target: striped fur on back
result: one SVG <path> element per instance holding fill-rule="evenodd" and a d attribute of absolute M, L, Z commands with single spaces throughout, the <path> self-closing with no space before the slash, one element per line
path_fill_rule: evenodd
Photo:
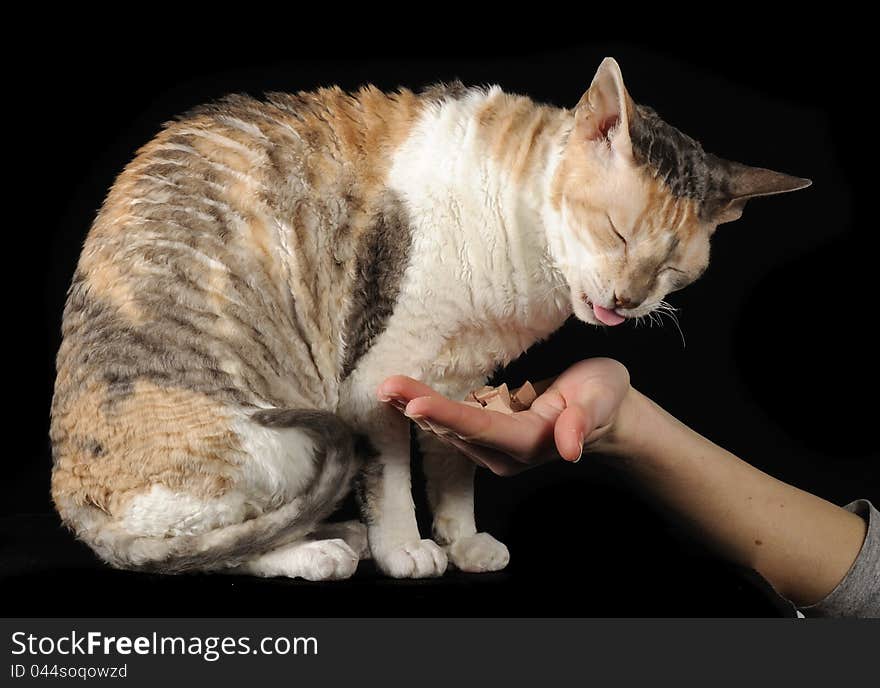
<path fill-rule="evenodd" d="M 178 461 L 163 467 L 148 436 L 131 440 L 129 448 L 114 445 L 115 427 L 147 416 L 164 425 L 164 398 L 172 411 L 202 403 L 220 415 L 226 403 L 248 408 L 295 407 L 336 408 L 339 381 L 354 365 L 387 316 L 400 274 L 400 257 L 408 240 L 401 204 L 381 188 L 390 153 L 400 143 L 425 102 L 407 90 L 389 97 L 368 87 L 353 96 L 336 89 L 297 95 L 272 94 L 263 102 L 239 95 L 197 110 L 172 123 L 142 150 L 116 181 L 86 241 L 66 306 L 53 409 L 52 436 L 56 454 L 55 493 L 75 492 L 83 499 L 107 505 L 108 482 L 139 444 L 154 457 L 138 463 L 144 474 L 133 482 L 131 490 L 148 483 L 152 473 L 185 481 L 189 477 Z M 211 428 L 209 439 L 222 445 L 208 454 L 219 457 L 235 448 L 235 440 Z M 216 478 L 203 478 L 205 492 L 221 492 L 225 483 L 220 459 Z M 79 477 L 72 467 L 86 462 L 101 469 Z M 165 391 L 161 399 L 147 389 Z"/>

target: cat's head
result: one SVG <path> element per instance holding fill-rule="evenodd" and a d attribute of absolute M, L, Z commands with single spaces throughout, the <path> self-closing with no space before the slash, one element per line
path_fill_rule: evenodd
<path fill-rule="evenodd" d="M 574 111 L 575 120 L 552 182 L 550 201 L 558 224 L 550 248 L 568 283 L 575 315 L 584 322 L 612 325 L 653 311 L 667 294 L 695 281 L 708 265 L 710 237 L 718 225 L 739 218 L 747 199 L 809 187 L 809 180 L 723 160 L 705 152 L 698 143 L 664 122 L 652 109 L 633 103 L 625 87 L 617 61 L 606 57 Z"/>

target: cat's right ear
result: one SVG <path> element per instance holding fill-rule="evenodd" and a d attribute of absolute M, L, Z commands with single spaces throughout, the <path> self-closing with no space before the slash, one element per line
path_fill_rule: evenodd
<path fill-rule="evenodd" d="M 812 184 L 811 180 L 792 176 L 771 170 L 746 165 L 721 159 L 711 155 L 707 157 L 714 169 L 715 176 L 721 180 L 719 189 L 715 195 L 707 200 L 706 209 L 716 224 L 732 222 L 741 216 L 747 201 L 757 197 L 780 194 L 807 188 Z"/>
<path fill-rule="evenodd" d="M 624 85 L 619 65 L 613 58 L 608 57 L 603 60 L 598 69 L 589 88 L 580 100 L 575 109 L 576 117 L 574 135 L 590 141 L 601 143 L 617 153 L 632 158 L 632 146 L 629 133 L 629 123 L 634 111 L 634 105 Z"/>

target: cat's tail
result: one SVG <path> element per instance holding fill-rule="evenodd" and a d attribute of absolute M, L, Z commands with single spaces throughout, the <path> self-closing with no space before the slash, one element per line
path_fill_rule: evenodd
<path fill-rule="evenodd" d="M 172 512 L 189 508 L 186 496 L 153 489 L 144 499 L 157 499 L 165 502 L 139 504 L 137 525 L 132 527 L 132 518 L 118 518 L 94 506 L 56 504 L 63 519 L 102 559 L 119 568 L 170 573 L 219 570 L 233 568 L 275 548 L 304 538 L 332 513 L 349 490 L 354 477 L 371 450 L 368 440 L 356 433 L 336 415 L 327 411 L 300 409 L 273 409 L 256 412 L 249 419 L 262 432 L 285 437 L 283 447 L 296 447 L 298 455 L 285 457 L 291 461 L 298 462 L 309 470 L 307 484 L 292 498 L 272 510 L 264 511 L 253 517 L 242 515 L 241 520 L 191 534 L 151 533 L 149 521 L 161 520 L 166 512 L 179 523 L 182 517 Z M 234 512 L 227 501 L 219 504 L 201 503 L 195 522 L 214 511 Z M 145 513 L 152 514 L 152 519 L 143 517 Z"/>

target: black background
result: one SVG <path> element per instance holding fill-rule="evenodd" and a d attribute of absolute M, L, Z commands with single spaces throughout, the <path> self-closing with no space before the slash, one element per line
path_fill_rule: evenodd
<path fill-rule="evenodd" d="M 60 528 L 49 501 L 48 413 L 64 298 L 85 233 L 114 177 L 163 122 L 197 104 L 230 92 L 296 91 L 333 83 L 350 89 L 368 81 L 387 89 L 461 78 L 467 84 L 493 83 L 563 107 L 575 104 L 604 56 L 617 57 L 631 95 L 721 156 L 813 179 L 807 191 L 751 202 L 742 219 L 717 231 L 709 271 L 694 285 L 672 296 L 687 346 L 674 328 L 623 327 L 602 331 L 574 322 L 501 374 L 512 382 L 545 377 L 584 357 L 609 354 L 628 365 L 635 385 L 703 434 L 775 476 L 840 504 L 862 496 L 878 500 L 876 286 L 876 126 L 868 103 L 875 71 L 856 25 L 843 29 L 830 20 L 773 25 L 756 20 L 654 31 L 650 38 L 601 41 L 572 22 L 450 23 L 444 27 L 341 33 L 336 23 L 283 23 L 255 33 L 251 24 L 172 26 L 165 18 L 142 16 L 112 29 L 62 26 L 34 33 L 26 53 L 7 66 L 14 98 L 7 108 L 7 169 L 16 172 L 6 216 L 12 254 L 6 260 L 15 289 L 7 334 L 23 350 L 12 362 L 7 435 L 17 440 L 5 457 L 0 535 L 5 545 L 0 563 L 8 615 L 102 615 L 653 616 L 777 615 L 780 611 L 759 581 L 710 557 L 597 461 L 551 466 L 510 479 L 478 476 L 478 521 L 510 546 L 513 559 L 507 572 L 483 576 L 449 574 L 439 582 L 384 581 L 367 564 L 352 582 L 330 585 L 211 576 L 161 577 L 107 570 Z"/>

